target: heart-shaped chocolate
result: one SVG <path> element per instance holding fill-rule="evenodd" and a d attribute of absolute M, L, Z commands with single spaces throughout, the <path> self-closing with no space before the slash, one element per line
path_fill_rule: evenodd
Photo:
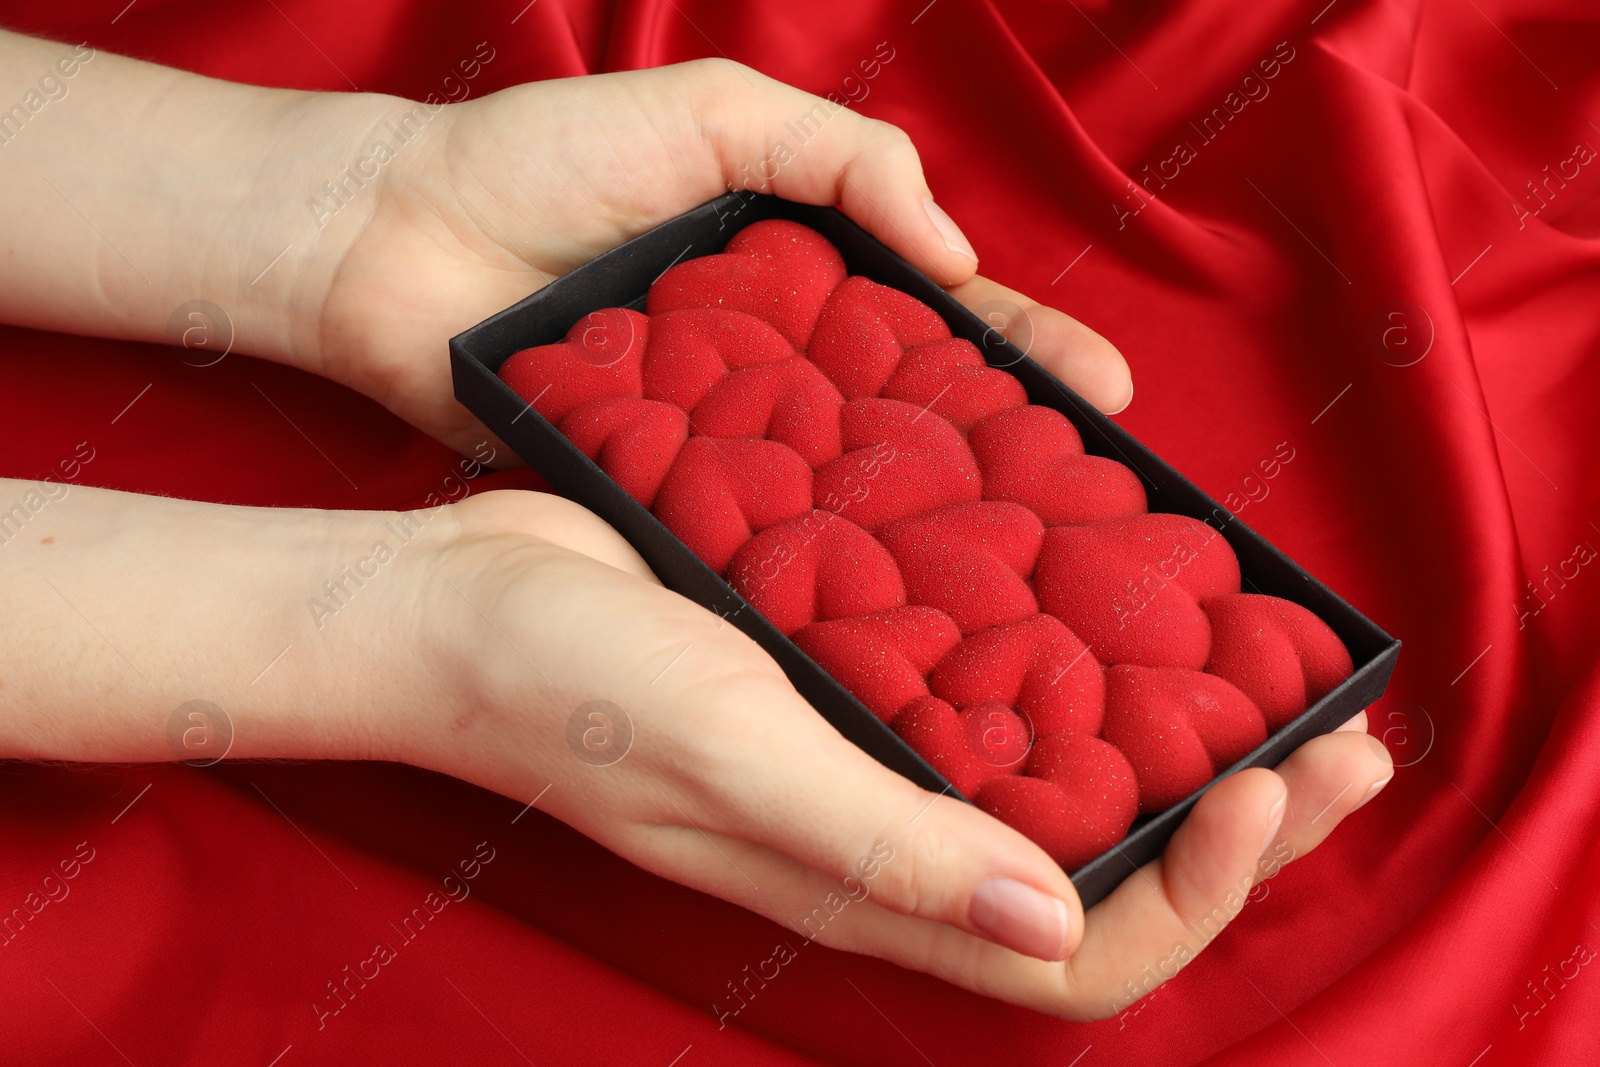
<path fill-rule="evenodd" d="M 1080 435 L 1061 413 L 1034 404 L 1003 410 L 974 423 L 967 440 L 982 473 L 983 498 L 1012 501 L 1030 507 L 1048 526 L 1088 524 L 1146 513 L 1148 504 L 1140 478 L 1129 468 L 1113 460 L 1083 453 Z"/>
<path fill-rule="evenodd" d="M 795 359 L 794 349 L 775 328 L 750 315 L 724 309 L 689 308 L 650 317 L 650 334 L 642 365 L 642 393 L 646 398 L 674 403 L 685 411 L 691 411 L 728 372 Z"/>
<path fill-rule="evenodd" d="M 945 419 L 899 401 L 866 398 L 848 403 L 841 409 L 842 456 L 817 468 L 814 484 L 816 506 L 842 511 L 862 528 L 873 529 L 895 520 L 959 502 L 979 500 L 981 489 L 978 469 L 962 436 Z"/>
<path fill-rule="evenodd" d="M 752 538 L 736 551 L 724 574 L 732 586 L 787 637 L 814 621 L 847 618 L 905 605 L 906 601 L 904 583 L 891 555 L 874 537 L 836 513 L 817 508 L 800 517 L 771 527 Z"/>
<path fill-rule="evenodd" d="M 1098 734 L 1104 708 L 1104 671 L 1086 645 L 1054 616 L 1037 613 L 1018 622 L 980 630 L 965 638 L 938 662 L 929 681 L 932 693 L 960 708 L 996 701 L 1011 705 L 1024 715 L 1036 736 L 1046 736 L 1065 731 Z"/>
<path fill-rule="evenodd" d="M 959 709 L 967 735 L 968 748 L 980 761 L 1004 773 L 1015 773 L 1021 770 L 1034 742 L 1035 736 L 1031 724 L 1010 705 L 1002 701 L 990 701 L 975 704 Z"/>
<path fill-rule="evenodd" d="M 747 313 L 776 327 L 795 349 L 805 348 L 830 293 L 845 280 L 846 272 L 842 258 L 830 242 L 808 227 L 786 220 L 766 220 L 750 225 L 732 238 L 721 253 L 688 260 L 669 268 L 649 289 L 646 306 L 650 316 L 683 308 L 720 308 Z"/>
<path fill-rule="evenodd" d="M 589 402 L 566 415 L 559 424 L 561 432 L 645 508 L 651 507 L 661 484 L 688 435 L 688 418 L 674 405 L 631 397 L 618 397 Z"/>
<path fill-rule="evenodd" d="M 1164 810 L 1188 796 L 1264 741 L 1268 730 L 1260 711 L 1247 696 L 1225 680 L 1199 671 L 1170 668 L 1148 668 L 1125 664 L 1106 669 L 1106 708 L 1101 734 L 1127 757 L 1140 780 L 1140 812 L 1149 813 Z"/>
<path fill-rule="evenodd" d="M 905 582 L 909 601 L 938 607 L 953 619 L 964 634 L 1029 618 L 1039 609 L 1026 580 L 1038 555 L 1043 529 L 1036 516 L 1022 506 L 1001 502 L 971 501 L 888 524 L 876 536 L 894 557 Z"/>
<path fill-rule="evenodd" d="M 1029 838 L 1069 871 L 1078 868 L 1123 840 L 1138 810 L 1138 784 L 1128 760 L 1114 746 L 1088 734 L 1066 733 L 1036 740 L 1028 758 L 1025 776 L 994 777 L 986 781 L 973 799 L 980 808 Z"/>
<path fill-rule="evenodd" d="M 1034 574 L 1035 588 L 1042 609 L 1057 617 L 1088 644 L 1103 664 L 1127 663 L 1200 669 L 1205 665 L 1211 649 L 1210 625 L 1198 602 L 1203 597 L 1238 591 L 1240 578 L 1237 561 L 1225 539 L 1213 528 L 1185 516 L 1157 513 L 1087 525 L 1048 528 Z"/>
<path fill-rule="evenodd" d="M 831 379 L 848 401 L 878 396 L 898 367 L 903 353 L 912 347 L 952 336 L 944 320 L 915 298 L 861 276 L 852 276 L 834 290 L 822 310 L 805 354 Z"/>
<path fill-rule="evenodd" d="M 954 622 L 937 609 L 921 606 L 908 606 L 848 618 L 812 623 L 794 634 L 795 643 L 885 722 L 891 722 L 899 710 L 912 699 L 929 694 L 926 678 L 933 665 L 961 639 Z"/>
<path fill-rule="evenodd" d="M 737 549 L 756 532 L 810 511 L 811 470 L 797 454 L 782 444 L 759 439 L 691 436 L 680 449 L 658 490 L 653 509 L 656 516 L 712 569 L 722 573 Z"/>
<path fill-rule="evenodd" d="M 892 726 L 896 733 L 962 794 L 972 797 L 987 780 L 1014 775 L 1024 762 L 1020 758 L 1003 763 L 1010 758 L 1014 742 L 1010 736 L 1018 727 L 1004 722 L 998 729 L 1008 731 L 1008 737 L 999 741 L 997 748 L 988 748 L 985 732 L 994 728 L 988 720 L 959 712 L 946 702 L 930 696 L 922 696 L 907 703 L 894 719 Z M 1010 710 L 998 705 L 993 710 L 1000 712 L 1002 720 Z"/>
<path fill-rule="evenodd" d="M 950 337 L 916 346 L 905 353 L 879 394 L 883 397 L 907 402 L 942 416 L 962 432 L 967 432 L 978 421 L 995 413 L 1027 404 L 1027 394 L 1019 380 L 1011 374 L 989 367 L 977 347 L 965 339 Z"/>
<path fill-rule="evenodd" d="M 968 435 L 968 443 L 986 479 L 1016 481 L 1032 472 L 1084 454 L 1081 437 L 1071 422 L 1060 412 L 1038 405 L 1026 405 L 993 413 L 974 424 Z"/>
<path fill-rule="evenodd" d="M 715 436 L 761 436 L 787 445 L 814 467 L 841 455 L 841 415 L 843 400 L 835 387 L 807 359 L 796 358 L 731 372 L 715 384 L 691 413 L 695 431 Z"/>
<path fill-rule="evenodd" d="M 641 366 L 650 331 L 649 319 L 635 312 L 618 307 L 590 312 L 573 325 L 562 342 L 524 349 L 507 358 L 499 372 L 499 377 L 546 419 L 556 423 L 578 406 L 608 397 L 640 397 L 642 385 Z"/>
<path fill-rule="evenodd" d="M 1206 598 L 1200 604 L 1210 620 L 1213 638 L 1207 671 L 1227 680 L 1251 698 L 1261 710 L 1270 729 L 1280 729 L 1350 676 L 1354 667 L 1347 648 L 1322 620 L 1300 604 L 1260 594 L 1234 593 Z"/>

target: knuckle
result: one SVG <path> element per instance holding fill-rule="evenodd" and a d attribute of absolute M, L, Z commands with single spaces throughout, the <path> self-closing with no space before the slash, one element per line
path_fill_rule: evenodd
<path fill-rule="evenodd" d="M 670 769 L 679 786 L 707 816 L 728 829 L 753 829 L 776 819 L 775 805 L 805 803 L 804 783 L 791 782 L 788 775 L 762 775 L 760 781 L 752 781 L 752 771 L 763 748 L 788 731 L 771 723 L 770 712 L 784 701 L 782 676 L 757 660 L 700 677 L 677 693 L 667 714 L 674 721 L 661 736 L 663 765 Z"/>
<path fill-rule="evenodd" d="M 914 831 L 884 837 L 894 849 L 893 860 L 882 865 L 875 891 L 894 909 L 909 914 L 923 915 L 940 911 L 950 899 L 950 873 L 959 866 L 956 843 L 952 835 Z"/>
<path fill-rule="evenodd" d="M 871 136 L 883 149 L 898 153 L 907 152 L 915 156 L 916 150 L 914 142 L 909 134 L 899 126 L 882 120 L 870 119 L 869 131 Z"/>
<path fill-rule="evenodd" d="M 747 79 L 753 72 L 751 67 L 726 57 L 717 56 L 698 59 L 690 62 L 689 66 L 697 73 L 709 79 L 719 82 L 725 82 L 731 79 Z"/>

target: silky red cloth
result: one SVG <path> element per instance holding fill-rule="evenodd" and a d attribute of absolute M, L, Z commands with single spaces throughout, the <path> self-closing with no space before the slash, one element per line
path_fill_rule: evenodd
<path fill-rule="evenodd" d="M 517 802 L 402 767 L 330 764 L 71 768 L 7 765 L 0 777 L 0 911 L 22 905 L 75 850 L 93 856 L 0 952 L 0 1058 L 9 1063 L 861 1064 L 1503 1064 L 1590 1062 L 1600 998 L 1595 842 L 1600 825 L 1600 583 L 1599 445 L 1600 166 L 1577 162 L 1600 146 L 1600 23 L 1582 0 L 1124 4 L 655 0 L 238 4 L 104 0 L 72 12 L 42 0 L 0 5 L 0 23 L 246 82 L 426 96 L 483 41 L 496 50 L 472 89 L 724 54 L 908 129 L 942 203 L 975 241 L 986 274 L 1064 308 L 1119 344 L 1139 383 L 1124 424 L 1309 569 L 1408 644 L 1373 724 L 1402 765 L 1392 786 L 1316 852 L 1267 882 L 1237 922 L 1179 977 L 1121 1018 L 1083 1026 L 1008 1007 L 879 962 L 806 945 L 724 1030 L 710 1007 L 793 932 L 643 873 Z M 85 440 L 95 449 L 82 482 L 144 492 L 274 506 L 395 507 L 440 488 L 455 458 L 367 401 L 316 379 L 237 356 L 194 369 L 159 347 L 0 330 L 0 473 L 40 478 Z M 410 942 L 391 931 L 485 841 L 494 856 Z M 314 1004 L 382 939 L 398 953 L 320 1029 Z"/>

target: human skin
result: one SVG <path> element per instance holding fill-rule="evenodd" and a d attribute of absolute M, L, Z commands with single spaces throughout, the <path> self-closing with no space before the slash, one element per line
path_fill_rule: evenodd
<path fill-rule="evenodd" d="M 539 807 L 644 868 L 788 924 L 809 912 L 884 843 L 868 897 L 827 923 L 819 942 L 881 957 L 987 995 L 1073 1019 L 1108 1015 L 1192 930 L 1285 856 L 1303 856 L 1392 776 L 1392 763 L 1358 716 L 1345 729 L 1309 742 L 1276 769 L 1240 772 L 1209 790 L 1163 853 L 1085 915 L 1065 873 L 1030 841 L 970 806 L 923 791 L 848 744 L 795 692 L 771 658 L 736 628 L 662 586 L 621 536 L 575 503 L 544 494 L 500 490 L 415 514 L 242 508 L 56 485 L 24 522 L 5 526 L 5 511 L 37 485 L 0 479 L 0 756 L 85 761 L 173 760 L 166 729 L 175 708 L 197 697 L 223 706 L 233 726 L 232 758 L 387 759 L 439 770 Z M 742 182 L 815 98 L 724 60 L 522 86 L 443 108 L 337 213 L 316 218 L 306 203 L 414 103 L 375 94 L 308 93 L 233 85 L 97 52 L 68 80 L 71 101 L 52 101 L 1 148 L 0 197 L 29 205 L 0 232 L 0 320 L 115 338 L 164 341 L 174 307 L 202 298 L 228 310 L 238 351 L 305 369 L 353 387 L 459 451 L 510 455 L 451 395 L 445 339 L 599 253 Z M 1110 344 L 1070 318 L 977 275 L 972 248 L 932 202 L 913 145 L 898 129 L 840 110 L 760 191 L 840 207 L 970 306 L 1009 300 L 1033 337 L 1030 353 L 1102 409 L 1119 411 L 1133 395 L 1127 364 Z M 623 708 L 633 736 L 625 757 L 605 767 L 579 758 L 567 737 L 574 710 L 595 699 Z M 402 520 L 418 531 L 331 617 L 314 618 L 306 600 Z M 0 100 L 18 98 L 73 47 L 0 33 Z"/>

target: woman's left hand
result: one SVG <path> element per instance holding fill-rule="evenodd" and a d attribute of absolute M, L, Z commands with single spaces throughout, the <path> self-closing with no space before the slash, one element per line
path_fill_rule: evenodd
<path fill-rule="evenodd" d="M 344 242 L 311 327 L 295 331 L 307 347 L 293 361 L 371 395 L 423 430 L 466 453 L 488 434 L 452 397 L 446 340 L 612 247 L 734 188 L 770 192 L 798 202 L 839 206 L 853 219 L 1004 331 L 1093 404 L 1113 413 L 1127 406 L 1133 391 L 1127 364 L 1113 346 L 1076 320 L 979 276 L 970 243 L 932 199 L 916 150 L 904 132 L 725 60 L 704 60 L 648 70 L 527 84 L 437 110 L 343 209 L 321 216 L 326 240 Z M 309 123 L 352 130 L 350 154 L 409 112 L 420 122 L 430 109 L 392 98 L 348 95 L 328 98 Z M 800 144 L 791 130 L 809 133 Z"/>

